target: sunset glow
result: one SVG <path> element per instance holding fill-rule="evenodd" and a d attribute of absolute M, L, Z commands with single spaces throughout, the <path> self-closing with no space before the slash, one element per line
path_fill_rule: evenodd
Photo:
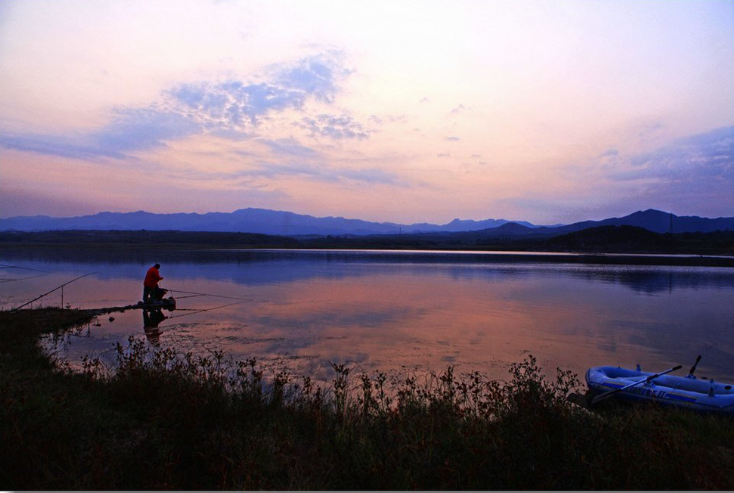
<path fill-rule="evenodd" d="M 106 211 L 205 212 L 257 207 L 321 216 L 342 216 L 376 221 L 445 223 L 455 219 L 500 218 L 550 224 L 623 215 L 653 207 L 680 215 L 731 216 L 734 209 L 734 2 L 729 0 L 427 1 L 137 1 L 11 0 L 0 3 L 0 217 L 31 215 L 72 216 Z"/>

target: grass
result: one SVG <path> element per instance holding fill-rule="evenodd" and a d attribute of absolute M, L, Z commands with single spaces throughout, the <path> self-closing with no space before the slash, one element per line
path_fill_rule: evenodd
<path fill-rule="evenodd" d="M 135 338 L 117 348 L 119 368 L 114 373 L 95 360 L 85 360 L 81 374 L 62 369 L 39 350 L 35 342 L 41 334 L 90 323 L 93 313 L 80 310 L 40 309 L 0 313 L 0 483 L 7 490 L 275 489 L 279 490 L 526 489 L 734 489 L 734 430 L 731 419 L 655 408 L 610 406 L 594 414 L 567 401 L 567 394 L 579 385 L 575 375 L 559 370 L 552 379 L 545 376 L 532 357 L 512 366 L 507 382 L 488 381 L 479 373 L 456 375 L 451 367 L 437 375 L 390 381 L 383 373 L 357 374 L 348 366 L 335 363 L 332 383 L 321 388 L 307 376 L 296 376 L 284 371 L 271 375 L 252 359 L 228 367 L 219 353 L 203 358 L 164 349 L 153 352 Z"/>

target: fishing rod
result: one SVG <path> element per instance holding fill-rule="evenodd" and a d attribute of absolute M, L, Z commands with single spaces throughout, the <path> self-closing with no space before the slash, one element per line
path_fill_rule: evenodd
<path fill-rule="evenodd" d="M 52 273 L 49 271 L 38 269 L 25 267 L 6 264 L 0 264 L 0 268 L 12 268 L 19 269 L 28 270 L 47 273 L 48 274 Z"/>
<path fill-rule="evenodd" d="M 4 283 L 32 279 L 45 276 L 49 274 L 45 273 L 42 273 L 44 274 L 40 274 L 32 276 L 20 278 L 10 279 L 4 279 L 0 280 L 0 283 Z"/>
<path fill-rule="evenodd" d="M 0 283 L 4 283 L 9 282 L 26 280 L 35 278 L 40 277 L 51 274 L 51 272 L 45 270 L 14 265 L 6 264 L 0 264 L 0 268 L 17 269 L 32 271 L 36 272 L 40 272 L 41 274 L 13 279 L 4 279 L 0 280 Z"/>
<path fill-rule="evenodd" d="M 250 299 L 243 299 L 243 300 L 215 307 L 204 309 L 197 310 L 193 310 L 189 313 L 184 314 L 180 315 L 176 315 L 166 318 L 169 320 L 186 316 L 198 313 L 201 313 L 230 306 L 241 304 L 248 301 L 253 301 Z"/>
<path fill-rule="evenodd" d="M 176 297 L 176 300 L 180 300 L 185 299 L 198 297 L 207 296 L 205 295 L 201 295 L 195 294 L 197 295 L 191 295 L 179 297 Z M 173 290 L 169 290 L 169 291 L 173 296 Z"/>
<path fill-rule="evenodd" d="M 38 300 L 59 289 L 63 289 L 63 287 L 85 277 L 95 274 L 98 272 L 94 272 L 80 276 L 57 287 L 49 291 L 26 303 L 9 311 L 14 312 Z M 63 304 L 63 297 L 62 299 L 62 306 Z"/>
<path fill-rule="evenodd" d="M 173 293 L 174 291 L 178 293 L 193 295 L 200 296 L 206 296 L 217 297 L 227 299 L 229 299 L 251 301 L 251 299 L 246 299 L 239 297 L 235 297 L 206 293 L 191 292 L 174 289 L 169 289 L 169 292 Z"/>

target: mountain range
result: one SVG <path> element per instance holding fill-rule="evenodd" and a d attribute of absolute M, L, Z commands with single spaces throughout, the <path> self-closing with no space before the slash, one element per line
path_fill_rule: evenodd
<path fill-rule="evenodd" d="M 653 209 L 636 212 L 627 216 L 596 221 L 584 221 L 566 225 L 540 226 L 524 221 L 510 221 L 503 219 L 488 219 L 480 221 L 456 219 L 446 224 L 417 223 L 405 225 L 393 223 L 382 223 L 338 217 L 318 217 L 265 209 L 247 208 L 228 213 L 215 212 L 202 214 L 191 213 L 158 214 L 141 211 L 129 213 L 104 212 L 92 215 L 61 218 L 45 216 L 22 216 L 0 219 L 0 231 L 94 230 L 164 230 L 255 233 L 286 236 L 323 235 L 372 235 L 475 232 L 479 237 L 518 236 L 540 237 L 560 235 L 599 226 L 637 226 L 659 233 L 711 232 L 719 230 L 734 230 L 734 217 L 706 218 L 695 216 L 679 216 Z"/>

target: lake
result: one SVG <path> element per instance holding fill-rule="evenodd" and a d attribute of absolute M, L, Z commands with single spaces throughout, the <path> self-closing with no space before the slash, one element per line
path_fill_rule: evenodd
<path fill-rule="evenodd" d="M 99 317 L 99 323 L 54 343 L 46 341 L 47 347 L 76 367 L 84 355 L 97 356 L 112 365 L 117 341 L 125 345 L 130 334 L 158 346 L 203 353 L 221 349 L 234 360 L 252 357 L 273 368 L 288 367 L 294 372 L 327 381 L 333 377 L 330 362 L 348 363 L 360 371 L 382 370 L 389 374 L 439 372 L 452 364 L 458 372 L 480 371 L 492 378 L 506 379 L 509 365 L 533 354 L 549 374 L 557 367 L 574 370 L 581 378 L 587 367 L 601 365 L 642 366 L 643 370 L 659 371 L 681 363 L 687 371 L 698 354 L 704 355 L 696 374 L 731 381 L 734 377 L 734 270 L 730 268 L 584 264 L 527 260 L 527 256 L 467 253 L 362 251 L 139 251 L 116 252 L 103 250 L 62 252 L 51 250 L 3 251 L 0 269 L 0 308 L 13 308 L 79 276 L 94 273 L 63 288 L 63 303 L 74 308 L 96 308 L 134 304 L 141 298 L 144 273 L 155 262 L 161 263 L 162 286 L 171 290 L 179 306 L 155 327 L 155 321 L 145 320 L 141 309 Z M 62 294 L 60 289 L 32 305 L 61 306 Z"/>

